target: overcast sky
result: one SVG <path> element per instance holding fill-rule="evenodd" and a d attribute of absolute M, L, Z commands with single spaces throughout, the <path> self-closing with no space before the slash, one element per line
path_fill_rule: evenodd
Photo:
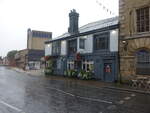
<path fill-rule="evenodd" d="M 79 21 L 79 26 L 81 26 L 91 22 L 118 15 L 118 0 L 97 0 L 100 2 L 105 6 L 115 13 L 115 15 L 110 15 L 110 13 L 104 8 L 97 3 L 96 0 L 0 0 L 0 52 L 0 56 L 5 56 L 9 50 L 16 50 L 25 49 L 27 44 L 27 29 L 30 28 L 35 30 L 48 31 L 53 33 L 53 38 L 62 34 L 67 31 L 69 22 L 68 13 L 69 13 L 71 9 L 76 9 L 76 11 L 80 14 Z"/>

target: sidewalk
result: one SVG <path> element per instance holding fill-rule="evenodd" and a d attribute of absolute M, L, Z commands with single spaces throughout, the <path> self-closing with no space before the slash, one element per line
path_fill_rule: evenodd
<path fill-rule="evenodd" d="M 69 82 L 74 84 L 78 84 L 91 87 L 99 88 L 101 87 L 115 90 L 119 90 L 133 92 L 144 94 L 150 94 L 150 90 L 145 90 L 144 88 L 142 89 L 136 89 L 130 86 L 125 84 L 113 83 L 104 82 L 99 80 L 80 80 L 76 78 L 71 78 L 60 76 L 50 76 L 45 79 L 54 80 Z M 43 76 L 44 78 L 44 71 L 42 70 L 31 70 L 25 71 L 21 69 L 16 68 L 15 69 L 14 67 L 10 69 L 14 69 L 13 70 L 21 73 L 25 73 L 29 75 L 38 76 Z"/>
<path fill-rule="evenodd" d="M 14 67 L 11 67 L 11 69 L 18 72 L 23 73 L 30 75 L 37 76 L 44 76 L 44 71 L 42 69 L 38 70 L 29 70 L 25 71 L 25 70 Z"/>
<path fill-rule="evenodd" d="M 60 76 L 50 76 L 46 79 L 55 80 L 69 82 L 73 84 L 77 84 L 86 86 L 90 87 L 101 88 L 101 87 L 110 89 L 115 90 L 125 91 L 139 93 L 143 94 L 147 94 L 150 95 L 150 89 L 149 91 L 144 89 L 136 89 L 130 86 L 125 84 L 113 83 L 104 82 L 99 80 L 80 80 L 76 78 L 71 78 Z"/>

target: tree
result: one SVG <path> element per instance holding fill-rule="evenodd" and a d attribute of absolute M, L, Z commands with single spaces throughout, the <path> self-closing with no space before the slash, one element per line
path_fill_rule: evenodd
<path fill-rule="evenodd" d="M 0 60 L 2 60 L 2 57 L 0 55 Z"/>
<path fill-rule="evenodd" d="M 11 50 L 13 51 L 9 51 L 7 54 L 8 61 L 9 60 L 16 58 L 15 57 L 16 52 L 17 54 L 17 50 Z"/>

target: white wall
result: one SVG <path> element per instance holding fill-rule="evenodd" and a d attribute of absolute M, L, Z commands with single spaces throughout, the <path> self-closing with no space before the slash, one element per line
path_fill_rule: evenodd
<path fill-rule="evenodd" d="M 66 40 L 62 40 L 61 43 L 61 55 L 66 55 L 67 53 L 67 45 Z"/>
<path fill-rule="evenodd" d="M 52 44 L 45 44 L 45 56 L 52 55 Z"/>
<path fill-rule="evenodd" d="M 111 30 L 110 33 L 110 51 L 113 52 L 118 52 L 118 29 L 114 30 Z"/>
<path fill-rule="evenodd" d="M 77 48 L 78 52 L 83 53 L 92 53 L 93 51 L 93 35 L 86 35 L 88 36 L 84 36 L 78 37 L 78 41 Z M 79 46 L 79 38 L 85 38 L 85 49 L 80 49 Z"/>

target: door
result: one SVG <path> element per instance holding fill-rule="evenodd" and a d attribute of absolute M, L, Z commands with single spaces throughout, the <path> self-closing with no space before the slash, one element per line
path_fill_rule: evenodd
<path fill-rule="evenodd" d="M 114 73 L 113 67 L 112 63 L 104 63 L 104 70 L 103 68 L 104 74 L 104 81 L 110 82 L 114 82 L 114 78 L 115 79 L 113 72 Z"/>

